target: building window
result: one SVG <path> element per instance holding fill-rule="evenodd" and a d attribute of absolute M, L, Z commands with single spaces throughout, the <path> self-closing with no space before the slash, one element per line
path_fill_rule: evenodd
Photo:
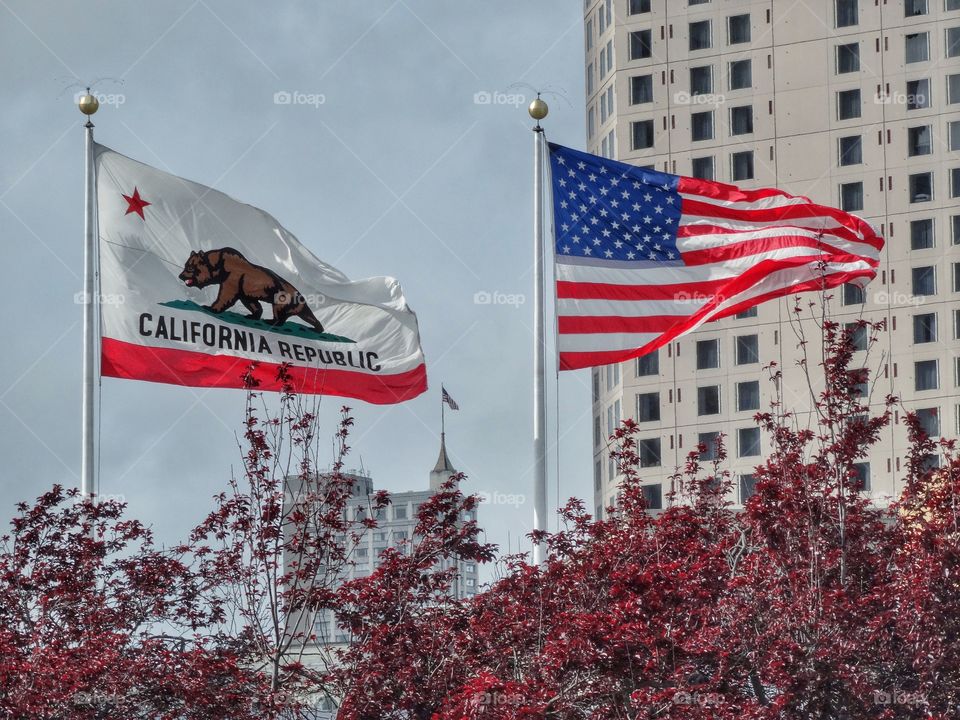
<path fill-rule="evenodd" d="M 843 286 L 842 304 L 845 306 L 850 305 L 859 305 L 865 303 L 865 290 L 857 285 L 846 283 Z"/>
<path fill-rule="evenodd" d="M 960 56 L 960 26 L 946 29 L 946 54 L 947 58 Z"/>
<path fill-rule="evenodd" d="M 594 418 L 594 443 L 595 447 L 599 447 L 603 442 L 601 426 L 601 420 L 599 415 Z"/>
<path fill-rule="evenodd" d="M 653 80 L 652 75 L 631 76 L 630 83 L 630 103 L 633 105 L 649 103 L 653 102 Z"/>
<path fill-rule="evenodd" d="M 845 330 L 850 340 L 852 346 L 855 351 L 864 351 L 867 349 L 868 341 L 867 328 L 863 323 L 846 323 Z"/>
<path fill-rule="evenodd" d="M 730 108 L 730 135 L 737 135 L 753 133 L 753 111 L 751 105 Z"/>
<path fill-rule="evenodd" d="M 953 74 L 948 76 L 947 77 L 947 88 L 948 104 L 953 104 L 960 103 L 960 74 Z"/>
<path fill-rule="evenodd" d="M 860 135 L 839 138 L 839 164 L 843 166 L 862 164 L 862 139 Z"/>
<path fill-rule="evenodd" d="M 934 223 L 933 219 L 912 220 L 910 224 L 911 244 L 911 250 L 917 250 L 930 249 L 934 247 Z"/>
<path fill-rule="evenodd" d="M 755 305 L 745 310 L 736 314 L 735 319 L 739 320 L 744 319 L 753 318 L 757 317 L 758 313 L 757 306 Z"/>
<path fill-rule="evenodd" d="M 585 42 L 586 50 L 589 51 L 594 47 L 594 33 L 593 31 L 594 27 L 593 19 L 592 17 L 585 20 Z"/>
<path fill-rule="evenodd" d="M 641 439 L 638 443 L 639 458 L 641 467 L 659 467 L 661 464 L 661 442 L 660 438 L 652 438 L 650 439 Z"/>
<path fill-rule="evenodd" d="M 714 156 L 707 156 L 709 157 L 692 158 L 691 164 L 692 168 L 691 173 L 692 177 L 711 181 L 715 180 Z"/>
<path fill-rule="evenodd" d="M 588 137 L 591 138 L 595 135 L 596 129 L 596 119 L 595 106 L 591 106 L 588 111 L 587 118 L 587 125 Z"/>
<path fill-rule="evenodd" d="M 637 422 L 650 422 L 659 421 L 661 417 L 660 410 L 660 395 L 658 391 L 651 393 L 643 393 L 637 395 Z"/>
<path fill-rule="evenodd" d="M 650 0 L 629 0 L 628 11 L 630 15 L 646 13 L 651 12 L 651 4 Z"/>
<path fill-rule="evenodd" d="M 728 44 L 732 45 L 735 44 L 746 43 L 750 41 L 751 37 L 750 14 L 742 14 L 728 17 Z"/>
<path fill-rule="evenodd" d="M 912 268 L 912 294 L 915 296 L 929 296 L 936 294 L 935 270 L 935 266 L 925 266 Z"/>
<path fill-rule="evenodd" d="M 697 341 L 696 346 L 697 369 L 699 370 L 719 368 L 720 364 L 719 359 L 719 339 Z"/>
<path fill-rule="evenodd" d="M 712 386 L 698 387 L 698 415 L 701 416 L 720 414 L 720 388 L 717 384 Z"/>
<path fill-rule="evenodd" d="M 954 327 L 953 340 L 960 340 L 960 310 L 953 310 L 954 322 Z M 957 383 L 960 385 L 960 382 Z M 960 360 L 960 358 L 957 359 Z"/>
<path fill-rule="evenodd" d="M 739 479 L 740 504 L 744 506 L 755 493 L 756 480 L 754 474 L 742 474 Z"/>
<path fill-rule="evenodd" d="M 600 491 L 602 487 L 602 464 L 600 460 L 596 460 L 595 465 L 595 491 Z"/>
<path fill-rule="evenodd" d="M 931 136 L 931 126 L 927 126 L 911 127 L 907 129 L 908 139 L 908 156 L 913 156 L 926 155 L 932 153 Z"/>
<path fill-rule="evenodd" d="M 599 399 L 600 393 L 600 378 L 599 371 L 595 370 L 592 373 L 592 397 L 593 403 L 597 403 Z"/>
<path fill-rule="evenodd" d="M 925 32 L 921 33 L 910 33 L 905 35 L 905 61 L 907 64 L 919 62 L 924 62 L 929 60 L 929 52 L 928 33 Z"/>
<path fill-rule="evenodd" d="M 729 63 L 729 88 L 731 91 L 735 90 L 752 88 L 752 61 L 748 59 L 743 60 L 733 61 Z"/>
<path fill-rule="evenodd" d="M 906 94 L 907 110 L 913 110 L 929 108 L 931 103 L 930 85 L 928 79 L 920 79 L 906 82 Z"/>
<path fill-rule="evenodd" d="M 953 168 L 950 170 L 951 184 L 951 197 L 954 198 L 960 197 L 960 168 Z"/>
<path fill-rule="evenodd" d="M 592 62 L 587 66 L 586 75 L 586 92 L 588 98 L 593 95 L 595 88 L 595 78 L 594 65 Z"/>
<path fill-rule="evenodd" d="M 921 391 L 934 390 L 939 388 L 938 367 L 937 360 L 925 360 L 915 362 L 915 391 Z"/>
<path fill-rule="evenodd" d="M 853 26 L 858 24 L 858 0 L 835 0 L 835 14 L 836 28 Z"/>
<path fill-rule="evenodd" d="M 739 336 L 735 338 L 735 363 L 739 365 L 759 363 L 758 336 L 754 334 L 752 335 Z"/>
<path fill-rule="evenodd" d="M 601 116 L 600 119 L 601 125 L 610 117 L 614 115 L 614 87 L 612 82 L 605 90 L 601 92 L 600 99 Z"/>
<path fill-rule="evenodd" d="M 654 376 L 659 375 L 659 349 L 637 358 L 636 363 L 636 371 L 637 377 Z"/>
<path fill-rule="evenodd" d="M 634 60 L 650 58 L 652 55 L 652 31 L 648 29 L 631 32 L 629 36 L 629 59 Z"/>
<path fill-rule="evenodd" d="M 736 383 L 737 411 L 759 410 L 760 404 L 760 398 L 759 381 L 755 380 L 751 381 Z"/>
<path fill-rule="evenodd" d="M 935 313 L 925 313 L 913 316 L 914 336 L 914 343 L 917 344 L 936 342 L 937 338 L 937 317 Z"/>
<path fill-rule="evenodd" d="M 952 11 L 960 9 L 960 0 L 946 0 L 946 4 L 945 9 L 947 11 Z"/>
<path fill-rule="evenodd" d="M 712 0 L 688 0 L 688 6 L 692 6 L 709 3 Z"/>
<path fill-rule="evenodd" d="M 640 487 L 645 505 L 648 510 L 659 510 L 663 508 L 662 497 L 662 488 L 660 484 L 644 485 Z"/>
<path fill-rule="evenodd" d="M 631 129 L 632 149 L 635 150 L 652 148 L 654 144 L 654 124 L 653 120 L 643 120 L 639 121 L 635 121 L 631 123 Z"/>
<path fill-rule="evenodd" d="M 927 6 L 927 0 L 905 0 L 904 4 L 905 10 L 905 17 L 909 17 L 927 14 L 928 11 Z"/>
<path fill-rule="evenodd" d="M 691 22 L 689 25 L 689 50 L 694 51 L 708 49 L 712 46 L 711 33 L 711 24 L 708 19 L 703 21 Z"/>
<path fill-rule="evenodd" d="M 870 475 L 870 464 L 867 462 L 858 462 L 851 465 L 854 475 L 852 479 L 857 490 L 861 492 L 867 492 L 871 490 Z"/>
<path fill-rule="evenodd" d="M 691 95 L 703 95 L 713 93 L 713 65 L 707 65 L 705 66 L 690 67 L 690 91 Z"/>
<path fill-rule="evenodd" d="M 743 151 L 731 154 L 731 176 L 733 181 L 749 180 L 754 178 L 754 156 L 753 151 Z"/>
<path fill-rule="evenodd" d="M 860 69 L 860 63 L 859 42 L 845 44 L 837 46 L 836 51 L 836 74 L 842 74 L 852 72 L 858 72 Z"/>
<path fill-rule="evenodd" d="M 909 197 L 911 203 L 927 202 L 933 199 L 933 176 L 931 172 L 924 173 L 918 173 L 909 175 L 908 181 Z"/>
<path fill-rule="evenodd" d="M 691 114 L 691 137 L 692 141 L 700 141 L 712 139 L 714 134 L 713 129 L 713 111 L 704 111 Z"/>
<path fill-rule="evenodd" d="M 855 211 L 859 211 L 863 209 L 863 184 L 860 180 L 856 182 L 844 183 L 840 185 L 840 206 L 842 210 L 850 212 Z"/>
<path fill-rule="evenodd" d="M 918 420 L 921 427 L 928 437 L 932 438 L 936 438 L 940 436 L 939 408 L 923 408 L 915 411 Z"/>
<path fill-rule="evenodd" d="M 698 458 L 702 461 L 717 460 L 717 447 L 720 436 L 720 432 L 716 431 L 702 432 L 698 434 L 698 445 L 704 446 Z"/>
<path fill-rule="evenodd" d="M 950 151 L 955 152 L 960 151 L 960 121 L 950 121 L 947 126 L 948 132 L 948 146 Z"/>
<path fill-rule="evenodd" d="M 759 456 L 761 452 L 761 443 L 760 430 L 757 426 L 752 428 L 742 428 L 738 429 L 738 453 L 739 457 L 746 457 Z"/>
<path fill-rule="evenodd" d="M 861 92 L 859 88 L 837 92 L 837 108 L 838 120 L 846 120 L 860 118 L 861 114 Z"/>

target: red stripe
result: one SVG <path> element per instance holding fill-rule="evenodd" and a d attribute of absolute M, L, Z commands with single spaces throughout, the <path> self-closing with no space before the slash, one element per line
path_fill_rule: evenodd
<path fill-rule="evenodd" d="M 755 202 L 773 197 L 796 198 L 808 203 L 812 203 L 809 198 L 802 196 L 795 196 L 778 189 L 767 188 L 752 190 L 745 190 L 733 185 L 687 177 L 679 177 L 677 191 L 683 194 L 694 194 L 730 202 Z"/>
<path fill-rule="evenodd" d="M 746 228 L 733 228 L 720 225 L 692 224 L 684 224 L 682 219 L 677 231 L 677 238 L 684 238 L 697 237 L 716 234 L 721 234 L 731 236 L 733 242 L 738 234 L 759 232 L 770 229 L 769 226 L 758 224 L 754 227 Z M 864 242 L 859 235 L 844 227 L 836 227 L 822 230 L 825 237 L 834 237 L 853 242 Z M 781 235 L 787 236 L 794 231 L 801 233 L 819 232 L 816 228 L 794 225 L 785 224 L 776 226 Z"/>
<path fill-rule="evenodd" d="M 559 333 L 564 334 L 595 333 L 653 333 L 666 331 L 687 317 L 687 315 L 629 316 L 559 316 L 557 320 Z"/>
<path fill-rule="evenodd" d="M 242 376 L 253 363 L 245 358 L 139 345 L 108 338 L 102 338 L 102 376 L 197 387 L 243 388 Z M 400 403 L 418 396 L 427 389 L 426 365 L 422 364 L 412 370 L 395 374 L 377 375 L 345 370 L 309 368 L 291 365 L 289 371 L 294 388 L 298 393 L 331 395 L 353 398 L 376 404 Z M 276 376 L 281 364 L 258 361 L 252 375 L 260 382 L 258 390 L 278 391 L 283 389 Z"/>
<path fill-rule="evenodd" d="M 821 240 L 804 236 L 780 236 L 776 237 L 747 240 L 710 248 L 681 253 L 684 264 L 690 266 L 718 263 L 750 256 L 779 249 L 799 247 L 806 247 L 824 250 L 822 259 L 832 261 L 847 262 L 860 259 L 874 266 L 880 265 L 877 260 L 859 255 L 852 255 Z"/>
<path fill-rule="evenodd" d="M 681 297 L 703 297 L 726 285 L 732 278 L 715 280 L 706 280 L 698 282 L 656 285 L 629 285 L 567 281 L 556 281 L 558 299 L 564 299 L 643 300 L 663 300 L 674 301 Z"/>

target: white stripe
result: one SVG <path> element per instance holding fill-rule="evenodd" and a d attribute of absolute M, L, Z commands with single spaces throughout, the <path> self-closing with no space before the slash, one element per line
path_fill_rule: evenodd
<path fill-rule="evenodd" d="M 713 226 L 726 228 L 735 231 L 745 231 L 772 228 L 770 220 L 742 220 L 701 215 L 683 214 L 679 223 L 679 227 Z M 793 218 L 779 222 L 775 227 L 784 230 L 792 229 L 796 227 L 827 231 L 844 227 L 849 232 L 855 232 L 847 226 L 840 223 L 834 218 L 826 216 L 815 216 L 808 218 Z"/>
<path fill-rule="evenodd" d="M 815 248 L 797 246 L 777 249 L 744 257 L 700 265 L 678 267 L 674 266 L 655 269 L 626 269 L 556 263 L 556 280 L 561 281 L 628 285 L 633 286 L 695 283 L 710 280 L 720 280 L 735 277 L 761 261 L 771 259 L 775 260 L 807 256 L 820 257 L 825 255 Z"/>
<path fill-rule="evenodd" d="M 634 317 L 644 317 L 662 315 L 671 315 L 686 316 L 694 313 L 709 301 L 712 295 L 692 293 L 681 291 L 677 293 L 677 300 L 650 300 L 620 301 L 596 299 L 557 299 L 556 308 L 557 316 L 597 316 L 604 315 Z"/>
<path fill-rule="evenodd" d="M 781 237 L 785 234 L 782 228 L 770 228 L 749 232 L 740 232 L 732 234 L 713 233 L 689 237 L 682 237 L 677 239 L 677 248 L 682 253 L 705 249 L 729 246 L 741 242 Z M 850 241 L 833 235 L 824 235 L 824 242 L 834 248 L 850 254 L 879 260 L 879 252 L 873 247 L 864 243 Z M 798 237 L 806 237 L 812 240 L 817 240 L 819 236 L 818 232 L 793 228 L 791 234 Z"/>
<path fill-rule="evenodd" d="M 596 334 L 559 334 L 558 339 L 558 352 L 598 352 L 637 349 L 659 337 L 659 333 L 598 333 Z"/>
<path fill-rule="evenodd" d="M 701 195 L 688 193 L 680 193 L 682 199 L 706 203 L 735 210 L 752 210 L 773 209 L 791 206 L 814 205 L 810 200 L 798 197 L 773 196 L 754 201 L 733 201 Z"/>

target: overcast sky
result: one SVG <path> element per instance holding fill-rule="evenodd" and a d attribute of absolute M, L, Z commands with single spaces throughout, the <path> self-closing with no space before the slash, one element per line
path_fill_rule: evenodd
<path fill-rule="evenodd" d="M 455 465 L 470 475 L 466 489 L 508 501 L 482 507 L 479 521 L 500 546 L 529 531 L 532 519 L 532 140 L 526 108 L 535 87 L 551 89 L 550 139 L 583 147 L 582 2 L 549 0 L 458 2 L 444 0 L 242 3 L 219 0 L 73 3 L 0 0 L 0 65 L 4 68 L 0 205 L 6 285 L 0 384 L 0 449 L 6 467 L 0 478 L 0 517 L 5 525 L 16 501 L 34 498 L 55 483 L 80 484 L 81 308 L 73 299 L 82 286 L 83 200 L 83 130 L 73 95 L 87 83 L 106 96 L 96 119 L 96 140 L 136 159 L 215 188 L 270 212 L 314 253 L 352 277 L 397 276 L 419 320 L 431 389 L 417 400 L 393 407 L 351 402 L 357 420 L 349 465 L 369 469 L 377 486 L 393 491 L 425 488 L 439 449 L 441 381 L 462 409 L 447 413 L 448 448 Z M 177 541 L 206 513 L 239 457 L 236 441 L 245 397 L 241 391 L 193 389 L 109 379 L 102 382 L 100 492 L 126 498 L 130 514 L 151 524 L 162 542 Z M 561 495 L 592 498 L 589 373 L 583 370 L 560 377 L 558 414 L 554 379 L 549 379 L 550 509 Z M 325 399 L 324 434 L 330 435 L 341 398 Z"/>

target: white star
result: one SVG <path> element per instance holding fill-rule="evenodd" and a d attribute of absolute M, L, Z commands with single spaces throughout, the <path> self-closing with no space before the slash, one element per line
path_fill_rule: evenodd
<path fill-rule="evenodd" d="M 614 221 L 613 223 L 612 221 L 611 227 L 614 229 L 618 229 L 620 226 L 618 222 Z"/>
<path fill-rule="evenodd" d="M 654 247 L 654 250 L 659 251 L 663 250 L 660 244 L 656 244 L 652 247 Z"/>
<path fill-rule="evenodd" d="M 568 246 L 564 246 L 562 249 L 563 253 L 565 254 L 569 254 L 570 252 L 570 247 Z"/>
<path fill-rule="evenodd" d="M 630 216 L 629 215 L 629 214 L 625 212 L 621 214 L 621 218 L 622 218 L 624 222 L 628 221 Z"/>
<path fill-rule="evenodd" d="M 664 233 L 663 235 L 663 239 L 668 242 L 670 241 L 671 237 L 669 233 Z"/>
<path fill-rule="evenodd" d="M 599 219 L 596 217 L 589 218 L 592 225 L 596 225 L 599 223 Z"/>
<path fill-rule="evenodd" d="M 567 232 L 569 229 L 569 224 L 565 223 L 564 222 L 561 226 L 563 232 Z"/>
<path fill-rule="evenodd" d="M 560 178 L 558 181 L 558 185 L 561 187 L 565 187 L 566 185 L 566 181 L 564 178 Z"/>
<path fill-rule="evenodd" d="M 643 222 L 647 224 L 648 224 L 652 222 L 652 218 L 650 216 L 646 216 L 643 218 Z"/>
<path fill-rule="evenodd" d="M 642 228 L 638 225 L 634 225 L 631 229 L 632 232 L 639 232 L 641 229 Z"/>
<path fill-rule="evenodd" d="M 654 208 L 655 213 L 660 214 L 663 212 L 663 207 L 659 205 Z"/>
<path fill-rule="evenodd" d="M 589 203 L 592 204 L 596 204 L 597 200 L 598 199 L 594 196 L 590 196 L 588 199 Z"/>
<path fill-rule="evenodd" d="M 578 188 L 581 192 L 585 191 L 587 186 L 583 182 L 579 183 Z"/>
<path fill-rule="evenodd" d="M 593 241 L 594 246 L 598 246 L 602 243 L 601 242 L 599 238 L 595 238 Z"/>
<path fill-rule="evenodd" d="M 611 233 L 612 232 L 608 229 L 604 229 L 602 232 L 603 237 L 610 237 Z"/>
<path fill-rule="evenodd" d="M 615 178 L 614 178 L 612 179 L 611 180 L 611 186 L 615 187 L 619 185 L 619 179 Z"/>
<path fill-rule="evenodd" d="M 600 212 L 599 213 L 602 217 L 606 217 L 609 213 L 608 212 L 605 208 L 601 208 Z"/>
<path fill-rule="evenodd" d="M 645 201 L 647 202 L 651 202 L 652 200 L 652 195 L 648 192 L 643 196 Z"/>
<path fill-rule="evenodd" d="M 568 195 L 569 199 L 573 200 L 574 199 L 576 198 L 576 194 L 574 191 L 570 191 Z"/>
<path fill-rule="evenodd" d="M 671 196 L 667 196 L 666 201 L 667 204 L 672 205 L 674 201 L 674 198 Z"/>
<path fill-rule="evenodd" d="M 565 158 L 561 156 L 555 156 L 558 164 L 561 165 L 565 165 Z"/>
<path fill-rule="evenodd" d="M 649 252 L 649 259 L 651 260 L 655 260 L 656 258 L 656 257 L 655 253 L 651 252 L 650 254 Z"/>
<path fill-rule="evenodd" d="M 673 259 L 675 258 L 675 254 L 672 252 L 668 252 L 667 255 L 669 259 Z"/>
<path fill-rule="evenodd" d="M 663 190 L 669 192 L 670 190 L 671 189 L 669 184 L 664 184 L 662 187 Z"/>
<path fill-rule="evenodd" d="M 583 226 L 582 229 L 582 233 L 585 234 L 589 234 L 589 227 L 585 226 Z"/>
<path fill-rule="evenodd" d="M 591 173 L 588 177 L 588 178 L 590 181 L 591 182 L 596 182 L 597 178 L 597 176 L 593 173 Z"/>
<path fill-rule="evenodd" d="M 568 176 L 571 177 L 575 177 L 576 174 L 574 170 L 571 168 L 572 169 L 568 169 Z"/>
<path fill-rule="evenodd" d="M 641 205 L 638 203 L 634 203 L 632 207 L 634 211 L 639 212 L 641 208 Z"/>
<path fill-rule="evenodd" d="M 602 174 L 607 174 L 607 171 L 606 167 L 602 166 L 601 165 L 600 172 Z"/>
<path fill-rule="evenodd" d="M 610 258 L 613 256 L 613 252 L 609 249 L 604 252 L 605 257 Z"/>
<path fill-rule="evenodd" d="M 635 253 L 634 253 L 631 251 L 627 253 L 627 257 L 629 260 L 633 260 L 635 257 Z"/>
<path fill-rule="evenodd" d="M 600 191 L 601 195 L 605 196 L 608 194 L 609 190 L 608 188 L 600 188 Z"/>
<path fill-rule="evenodd" d="M 641 187 L 641 183 L 638 181 L 634 181 L 633 183 L 633 187 L 634 189 L 638 189 Z"/>
<path fill-rule="evenodd" d="M 580 216 L 575 213 L 573 214 L 572 214 L 570 218 L 573 223 L 579 222 L 578 221 Z"/>
<path fill-rule="evenodd" d="M 586 246 L 583 250 L 584 254 L 586 255 L 590 255 L 592 251 L 591 252 L 591 248 L 587 247 Z"/>
<path fill-rule="evenodd" d="M 651 240 L 651 236 L 650 235 L 646 235 L 642 237 L 645 244 Z"/>
<path fill-rule="evenodd" d="M 673 222 L 673 218 L 667 217 L 664 222 L 668 225 L 671 225 Z"/>
<path fill-rule="evenodd" d="M 614 246 L 618 249 L 622 247 L 624 243 L 619 240 L 617 240 L 614 242 Z"/>
<path fill-rule="evenodd" d="M 575 244 L 579 244 L 580 242 L 580 237 L 578 236 L 574 236 L 572 239 Z"/>
<path fill-rule="evenodd" d="M 581 204 L 579 207 L 580 212 L 584 212 L 583 213 L 587 212 L 588 209 L 586 205 L 585 204 Z"/>
<path fill-rule="evenodd" d="M 586 166 L 586 164 L 582 161 L 581 161 L 577 163 L 577 165 L 580 170 L 584 170 Z"/>
<path fill-rule="evenodd" d="M 661 231 L 661 227 L 659 226 L 657 226 L 653 228 L 653 232 L 655 233 L 659 233 Z"/>
<path fill-rule="evenodd" d="M 629 195 L 628 191 L 625 190 L 621 192 L 621 196 L 625 199 L 629 199 Z"/>

